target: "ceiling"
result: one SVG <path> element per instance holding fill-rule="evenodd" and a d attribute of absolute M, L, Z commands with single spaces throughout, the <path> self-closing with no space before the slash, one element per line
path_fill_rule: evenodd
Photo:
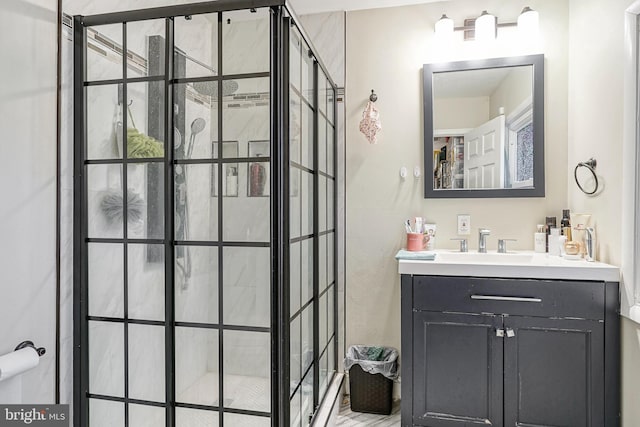
<path fill-rule="evenodd" d="M 442 0 L 320 0 L 289 0 L 296 14 L 300 15 L 336 11 L 343 11 L 367 9 L 411 5 L 437 2 Z"/>

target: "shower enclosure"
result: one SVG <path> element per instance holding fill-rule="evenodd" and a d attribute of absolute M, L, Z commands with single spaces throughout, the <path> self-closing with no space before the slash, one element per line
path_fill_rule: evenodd
<path fill-rule="evenodd" d="M 331 383 L 337 364 L 336 263 L 336 177 L 335 86 L 290 8 L 281 0 L 222 0 L 210 2 L 74 18 L 74 171 L 74 425 L 81 427 L 308 426 Z"/>

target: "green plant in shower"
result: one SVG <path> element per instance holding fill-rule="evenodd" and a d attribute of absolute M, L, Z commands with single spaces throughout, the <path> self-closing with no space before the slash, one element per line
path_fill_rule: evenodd
<path fill-rule="evenodd" d="M 164 147 L 163 143 L 145 134 L 140 132 L 135 128 L 127 128 L 127 156 L 130 158 L 158 158 L 164 156 Z"/>

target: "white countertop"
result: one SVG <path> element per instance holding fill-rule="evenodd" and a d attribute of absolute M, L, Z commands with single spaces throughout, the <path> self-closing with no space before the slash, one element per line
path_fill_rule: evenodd
<path fill-rule="evenodd" d="M 465 254 L 450 250 L 436 250 L 436 256 L 434 261 L 414 260 L 398 260 L 400 274 L 421 275 L 460 276 L 507 278 L 578 280 L 607 281 L 618 282 L 620 278 L 620 272 L 618 267 L 598 262 L 588 262 L 584 260 L 571 260 L 545 254 L 522 251 L 499 254 L 492 252 L 485 254 L 470 252 Z"/>

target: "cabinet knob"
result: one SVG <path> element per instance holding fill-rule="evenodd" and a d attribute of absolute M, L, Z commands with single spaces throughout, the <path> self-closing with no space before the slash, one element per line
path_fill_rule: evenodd
<path fill-rule="evenodd" d="M 499 328 L 497 329 L 496 330 L 496 336 L 499 337 L 504 337 L 505 332 L 504 329 Z"/>
<path fill-rule="evenodd" d="M 515 337 L 515 333 L 513 329 L 509 328 L 506 331 L 507 337 L 511 338 Z"/>

